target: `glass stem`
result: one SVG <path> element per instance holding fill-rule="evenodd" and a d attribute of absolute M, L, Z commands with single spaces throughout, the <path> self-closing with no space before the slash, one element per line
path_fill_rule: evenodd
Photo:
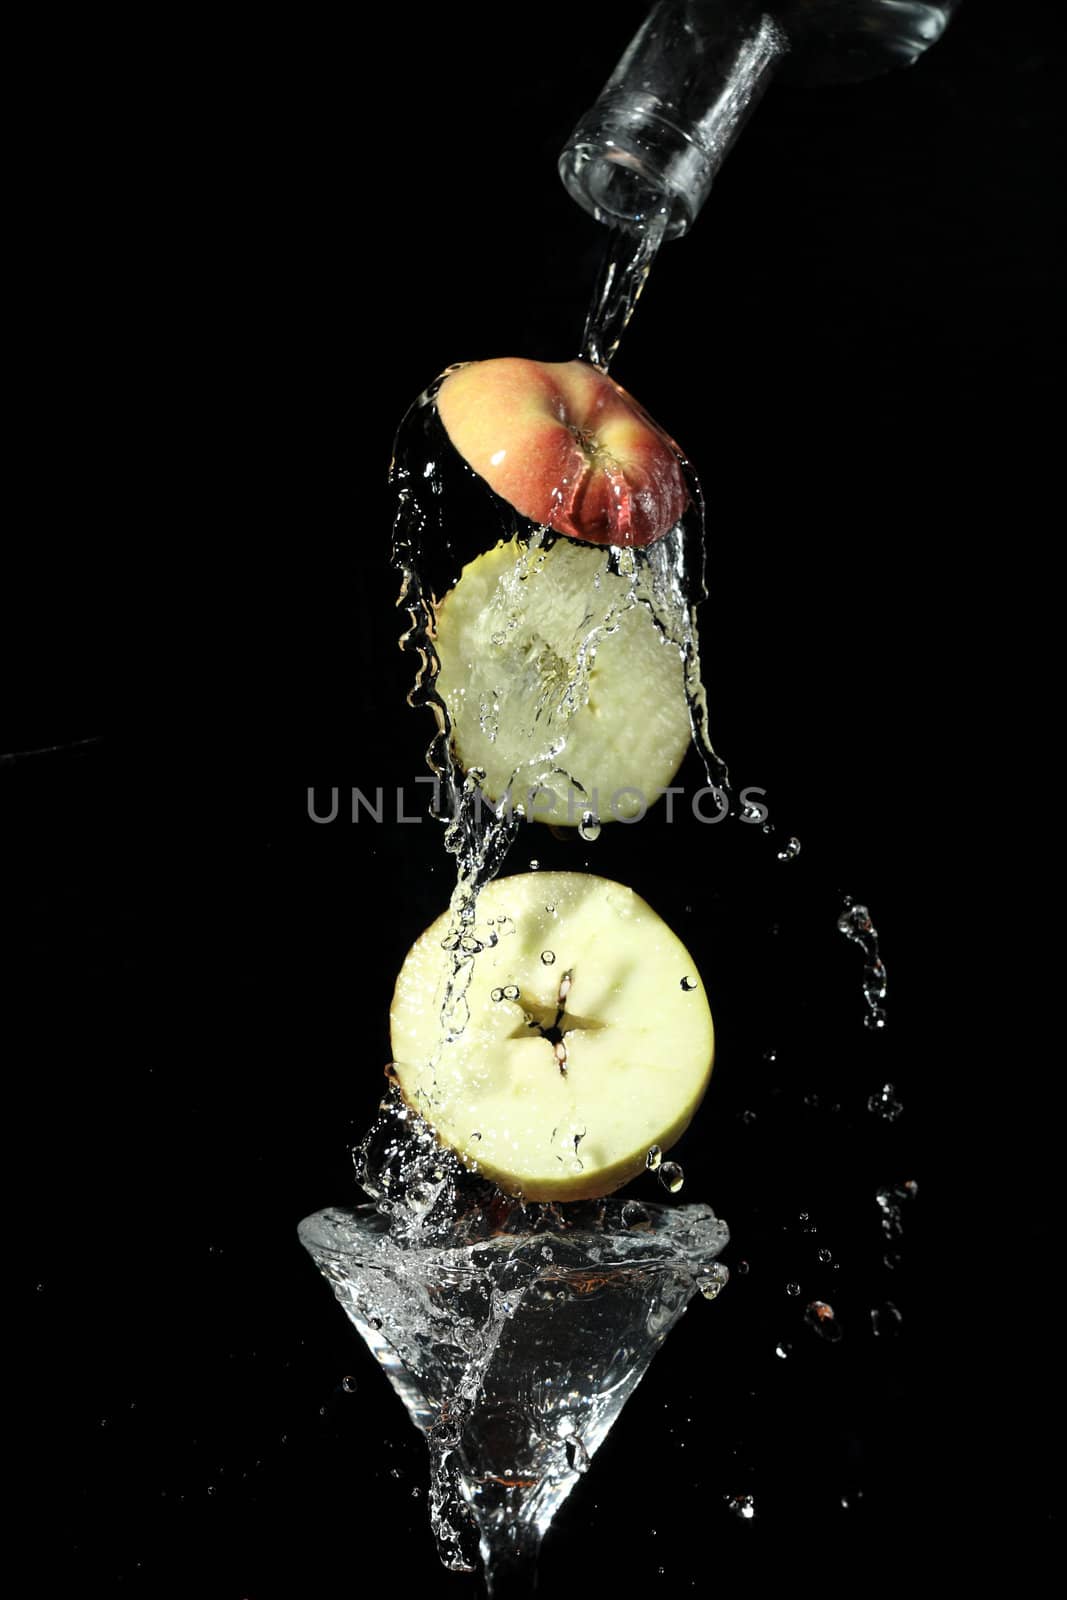
<path fill-rule="evenodd" d="M 535 1525 L 512 1523 L 493 1531 L 489 1538 L 483 1534 L 481 1549 L 488 1600 L 523 1600 L 538 1593 L 538 1560 L 542 1538 L 540 1530 Z"/>

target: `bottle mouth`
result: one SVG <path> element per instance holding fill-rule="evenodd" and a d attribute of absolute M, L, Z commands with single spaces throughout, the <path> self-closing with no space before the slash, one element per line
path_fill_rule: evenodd
<path fill-rule="evenodd" d="M 658 165 L 648 161 L 641 152 L 620 143 L 606 142 L 602 138 L 595 142 L 577 139 L 569 144 L 559 158 L 559 175 L 570 196 L 600 223 L 634 232 L 644 232 L 654 218 L 667 214 L 664 239 L 681 237 L 696 217 L 684 194 L 673 189 Z"/>
<path fill-rule="evenodd" d="M 595 105 L 582 118 L 559 158 L 560 177 L 571 196 L 598 220 L 637 232 L 646 231 L 652 216 L 667 217 L 666 238 L 679 237 L 689 229 L 707 198 L 715 176 L 789 45 L 788 39 L 772 17 L 755 4 L 747 10 L 719 6 L 717 26 L 697 30 L 689 5 L 663 0 L 639 31 Z"/>

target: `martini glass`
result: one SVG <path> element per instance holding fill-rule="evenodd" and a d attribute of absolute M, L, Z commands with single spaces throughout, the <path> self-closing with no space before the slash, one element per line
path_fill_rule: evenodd
<path fill-rule="evenodd" d="M 320 1211 L 300 1224 L 301 1239 L 429 1444 L 431 1463 L 430 1519 L 442 1561 L 453 1570 L 473 1570 L 479 1553 L 489 1596 L 532 1593 L 541 1539 L 695 1293 L 714 1300 L 728 1277 L 718 1258 L 729 1239 L 727 1227 L 707 1205 L 668 1206 L 609 1200 L 569 1207 L 517 1208 L 503 1227 L 471 1242 L 463 1222 L 425 1238 L 372 1205 Z"/>

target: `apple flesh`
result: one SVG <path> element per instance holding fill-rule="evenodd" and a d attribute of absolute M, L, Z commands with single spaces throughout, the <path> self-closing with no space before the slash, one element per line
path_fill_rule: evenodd
<path fill-rule="evenodd" d="M 714 1033 L 710 1008 L 695 965 L 681 941 L 643 899 L 622 885 L 587 873 L 536 872 L 495 880 L 479 896 L 476 935 L 483 947 L 474 959 L 459 1018 L 443 1029 L 441 1010 L 454 959 L 444 947 L 451 922 L 447 913 L 436 920 L 409 951 L 397 980 L 390 1017 L 395 1070 L 404 1100 L 433 1127 L 439 1140 L 507 1192 L 540 1201 L 571 1201 L 607 1195 L 642 1172 L 651 1146 L 666 1150 L 683 1134 L 705 1093 L 713 1063 Z"/>
<path fill-rule="evenodd" d="M 523 803 L 532 819 L 564 826 L 579 826 L 587 809 L 604 821 L 630 821 L 655 802 L 676 774 L 690 743 L 691 728 L 680 649 L 657 628 L 647 601 L 649 577 L 640 566 L 630 580 L 610 570 L 607 551 L 560 539 L 548 549 L 505 543 L 473 560 L 437 608 L 434 642 L 439 664 L 435 687 L 448 708 L 454 752 L 463 770 L 482 769 L 481 790 L 496 804 L 510 791 L 513 804 Z"/>
<path fill-rule="evenodd" d="M 438 412 L 452 445 L 491 487 L 528 519 L 583 541 L 600 545 L 645 546 L 662 537 L 679 521 L 689 498 L 676 446 L 627 393 L 606 375 L 584 362 L 543 363 L 521 358 L 499 358 L 465 364 L 446 377 L 437 396 Z"/>

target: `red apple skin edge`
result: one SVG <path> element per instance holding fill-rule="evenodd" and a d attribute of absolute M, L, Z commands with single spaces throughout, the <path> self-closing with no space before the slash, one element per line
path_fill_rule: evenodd
<path fill-rule="evenodd" d="M 618 384 L 586 362 L 542 363 L 522 358 L 499 358 L 465 364 L 447 375 L 437 395 L 438 412 L 452 445 L 491 488 L 527 518 L 582 541 L 598 545 L 645 546 L 664 536 L 680 518 L 689 498 L 676 447 Z"/>

